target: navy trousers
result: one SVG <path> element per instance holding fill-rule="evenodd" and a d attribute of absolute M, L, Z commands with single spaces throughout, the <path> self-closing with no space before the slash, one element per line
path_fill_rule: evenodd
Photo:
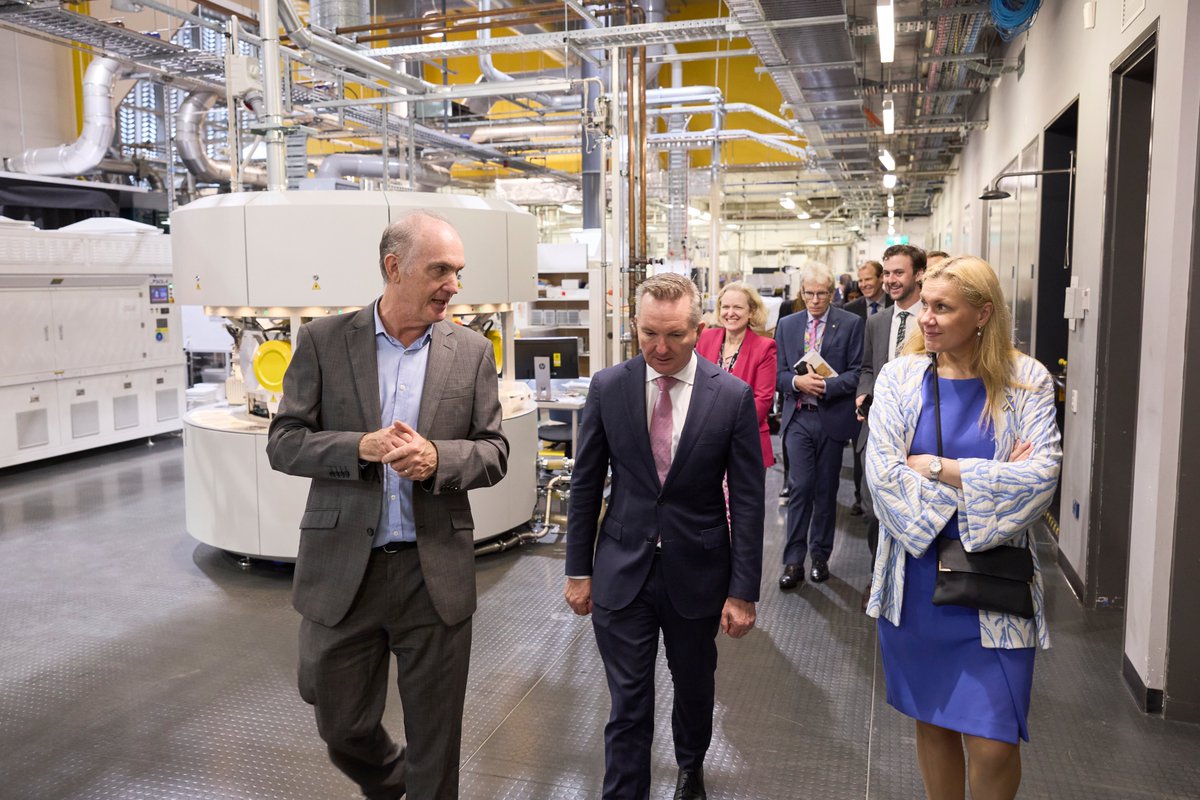
<path fill-rule="evenodd" d="M 645 584 L 630 605 L 617 611 L 594 606 L 592 614 L 594 631 L 605 670 L 611 699 L 611 713 L 605 729 L 605 773 L 602 800 L 646 800 L 650 794 L 655 702 L 655 666 L 658 650 L 658 637 L 661 630 L 674 687 L 672 726 L 677 764 L 681 770 L 699 770 L 712 739 L 717 651 L 715 642 L 720 616 L 689 619 L 678 614 L 667 594 L 658 555 Z"/>
<path fill-rule="evenodd" d="M 823 431 L 819 413 L 799 408 L 793 414 L 784 433 L 784 445 L 788 451 L 790 492 L 787 517 L 787 538 L 782 563 L 802 565 L 809 553 L 813 561 L 828 562 L 833 547 L 835 527 L 837 490 L 845 441 L 830 439 Z"/>

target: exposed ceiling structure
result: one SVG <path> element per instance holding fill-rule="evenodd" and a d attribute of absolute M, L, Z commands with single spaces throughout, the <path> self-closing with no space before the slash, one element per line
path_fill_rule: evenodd
<path fill-rule="evenodd" d="M 477 185 L 506 175 L 543 175 L 565 184 L 577 183 L 580 170 L 580 107 L 591 83 L 604 82 L 618 48 L 645 47 L 652 122 L 649 150 L 690 153 L 694 197 L 707 194 L 706 182 L 716 176 L 723 190 L 722 218 L 769 224 L 806 216 L 856 230 L 892 213 L 899 217 L 927 215 L 970 131 L 986 126 L 978 99 L 996 79 L 1022 65 L 998 62 L 1001 43 L 986 3 L 969 0 L 681 0 L 402 0 L 378 0 L 369 16 L 364 2 L 315 0 L 305 15 L 311 28 L 282 16 L 288 124 L 303 128 L 325 153 L 340 149 L 439 161 L 458 183 Z M 0 0 L 0 26 L 121 60 L 130 75 L 182 90 L 224 93 L 225 61 L 177 32 L 209 30 L 229 39 L 233 1 L 114 0 L 113 13 L 153 8 L 177 19 L 175 32 L 133 30 L 121 19 L 50 0 Z M 879 5 L 892 9 L 896 53 L 891 63 L 881 63 Z M 256 3 L 240 8 L 242 44 L 258 45 Z M 708 74 L 716 94 L 693 96 L 679 88 L 698 84 Z M 884 188 L 884 150 L 894 159 L 895 188 Z M 655 201 L 664 204 L 666 179 L 650 175 L 648 185 L 664 188 Z M 885 103 L 894 110 L 894 132 L 885 133 Z M 149 160 L 173 160 L 171 151 L 142 153 Z M 392 113 L 381 114 L 381 94 L 393 96 Z M 705 167 L 714 156 L 721 164 L 716 174 Z"/>

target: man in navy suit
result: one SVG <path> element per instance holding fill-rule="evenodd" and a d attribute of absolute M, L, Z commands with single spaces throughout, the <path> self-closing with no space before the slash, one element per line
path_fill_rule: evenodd
<path fill-rule="evenodd" d="M 753 393 L 749 386 L 693 352 L 701 328 L 699 292 L 689 278 L 665 273 L 648 279 L 637 287 L 635 323 L 642 354 L 593 376 L 579 433 L 572 479 L 567 547 L 565 599 L 578 615 L 590 614 L 611 697 L 611 714 L 605 729 L 604 800 L 643 800 L 650 796 L 656 656 L 661 629 L 674 686 L 672 724 L 678 773 L 676 800 L 706 798 L 702 767 L 712 736 L 718 627 L 737 639 L 753 628 L 761 574 L 764 503 L 764 472 Z M 605 480 L 611 467 L 611 491 L 603 524 L 598 527 Z M 728 516 L 723 482 L 728 474 Z"/>
<path fill-rule="evenodd" d="M 806 554 L 811 556 L 810 579 L 819 583 L 829 578 L 828 561 L 833 548 L 837 489 L 844 444 L 857 436 L 859 425 L 855 415 L 855 395 L 863 348 L 863 319 L 830 305 L 834 287 L 833 275 L 825 265 L 810 261 L 801 271 L 801 281 L 805 310 L 782 319 L 777 328 L 777 387 L 782 394 L 782 439 L 788 454 L 790 496 L 788 501 L 787 536 L 783 559 L 784 570 L 779 582 L 781 589 L 792 589 L 804 580 L 804 562 Z M 810 350 L 816 351 L 838 375 L 827 379 L 796 363 Z"/>

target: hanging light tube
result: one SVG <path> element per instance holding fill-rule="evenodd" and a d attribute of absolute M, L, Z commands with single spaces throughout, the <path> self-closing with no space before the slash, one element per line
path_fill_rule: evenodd
<path fill-rule="evenodd" d="M 894 8 L 892 0 L 883 1 L 877 5 L 877 27 L 880 50 L 880 62 L 888 65 L 894 61 L 895 41 L 895 23 Z"/>
<path fill-rule="evenodd" d="M 883 175 L 883 186 L 887 189 L 893 189 L 896 185 L 897 181 L 897 177 L 895 173 L 890 172 Z"/>
<path fill-rule="evenodd" d="M 886 203 L 887 207 L 890 209 L 894 208 L 895 203 L 894 194 L 889 193 Z"/>
<path fill-rule="evenodd" d="M 890 93 L 885 96 L 882 106 L 882 114 L 884 134 L 889 135 L 894 134 L 895 128 L 895 114 L 894 101 Z"/>
<path fill-rule="evenodd" d="M 886 170 L 890 172 L 895 170 L 896 162 L 894 158 L 887 149 L 880 149 L 878 157 L 879 160 Z"/>
<path fill-rule="evenodd" d="M 794 210 L 796 206 L 794 199 L 787 195 L 780 197 L 779 202 L 780 206 L 786 210 Z"/>

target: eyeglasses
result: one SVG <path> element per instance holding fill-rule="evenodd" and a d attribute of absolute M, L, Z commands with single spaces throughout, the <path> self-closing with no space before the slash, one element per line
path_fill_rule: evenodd
<path fill-rule="evenodd" d="M 828 291 L 818 291 L 814 292 L 810 291 L 802 291 L 802 296 L 806 299 L 823 299 L 829 297 L 831 293 Z"/>

